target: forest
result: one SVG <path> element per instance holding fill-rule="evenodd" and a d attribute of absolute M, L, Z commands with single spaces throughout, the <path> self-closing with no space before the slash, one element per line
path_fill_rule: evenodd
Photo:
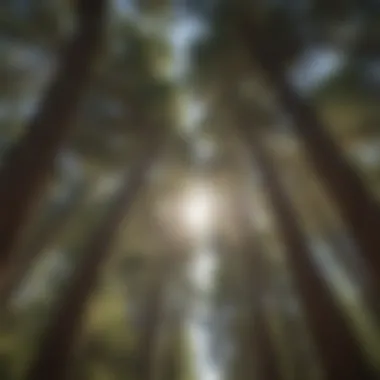
<path fill-rule="evenodd" d="M 0 380 L 377 380 L 380 376 L 380 1 L 374 0 L 0 0 Z"/>

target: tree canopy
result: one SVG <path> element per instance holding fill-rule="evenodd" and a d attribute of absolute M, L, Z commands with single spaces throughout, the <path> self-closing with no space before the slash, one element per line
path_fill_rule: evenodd
<path fill-rule="evenodd" d="M 160 0 L 6 0 L 0 6 L 0 354 L 0 378 L 6 380 L 123 380 L 290 380 L 377 379 L 380 372 L 380 234 L 380 109 L 378 104 L 380 87 L 380 3 L 374 0 L 326 1 Z"/>

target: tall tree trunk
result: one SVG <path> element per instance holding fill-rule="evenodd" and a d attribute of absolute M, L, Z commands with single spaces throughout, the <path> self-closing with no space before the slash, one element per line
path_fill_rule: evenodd
<path fill-rule="evenodd" d="M 275 347 L 265 311 L 265 303 L 266 287 L 268 284 L 266 266 L 264 259 L 263 253 L 255 235 L 254 227 L 249 217 L 249 207 L 245 202 L 246 198 L 243 194 L 237 206 L 238 210 L 238 216 L 244 229 L 243 240 L 243 247 L 237 259 L 240 260 L 244 280 L 244 286 L 247 290 L 248 299 L 244 300 L 247 302 L 249 317 L 248 331 L 243 336 L 243 355 L 245 359 L 243 362 L 243 366 L 248 364 L 247 373 L 241 375 L 247 378 L 256 377 L 260 380 L 278 380 L 282 378 L 279 363 L 279 359 Z M 252 360 L 255 374 L 250 373 Z"/>
<path fill-rule="evenodd" d="M 158 345 L 161 329 L 161 323 L 163 322 L 165 302 L 165 286 L 168 282 L 168 270 L 170 269 L 174 259 L 172 255 L 158 256 L 154 258 L 153 270 L 150 276 L 145 303 L 146 307 L 143 311 L 142 320 L 142 333 L 139 340 L 136 364 L 136 378 L 140 380 L 150 380 L 159 379 L 160 375 L 158 359 L 160 359 L 158 353 Z"/>
<path fill-rule="evenodd" d="M 242 32 L 252 58 L 260 64 L 269 81 L 273 86 L 277 93 L 279 100 L 285 111 L 291 115 L 293 120 L 295 129 L 305 145 L 306 151 L 317 173 L 325 185 L 329 193 L 337 205 L 339 211 L 361 251 L 364 258 L 367 262 L 368 268 L 373 274 L 373 279 L 376 283 L 377 290 L 379 290 L 380 266 L 380 235 L 378 231 L 380 224 L 380 209 L 378 204 L 354 169 L 344 157 L 339 147 L 330 135 L 318 116 L 317 112 L 295 91 L 287 80 L 281 63 L 283 59 L 279 49 L 286 50 L 282 47 L 278 46 L 279 34 L 288 32 L 284 30 L 277 30 L 277 33 L 267 33 L 257 26 L 254 21 L 244 19 Z"/>
<path fill-rule="evenodd" d="M 101 40 L 106 0 L 77 0 L 78 29 L 72 40 L 62 53 L 60 64 L 57 74 L 46 94 L 37 113 L 33 118 L 24 136 L 5 159 L 0 175 L 0 281 L 9 264 L 9 260 L 24 225 L 32 208 L 35 204 L 39 194 L 46 184 L 57 152 L 70 131 L 71 120 L 85 89 L 92 70 L 92 63 L 96 56 Z"/>
<path fill-rule="evenodd" d="M 56 206 L 48 206 L 54 208 L 49 215 L 46 215 L 38 229 L 25 243 L 21 248 L 22 253 L 16 264 L 12 266 L 4 275 L 2 287 L 0 287 L 0 308 L 5 308 L 8 304 L 13 292 L 20 284 L 38 256 L 54 239 L 63 227 L 67 225 L 84 199 L 85 195 L 87 194 L 88 186 L 81 183 L 78 188 L 74 189 L 70 199 L 63 204 Z"/>
<path fill-rule="evenodd" d="M 260 136 L 252 133 L 252 129 L 242 117 L 243 124 L 239 124 L 242 135 L 249 143 L 252 155 L 261 170 L 265 189 L 272 204 L 277 219 L 279 232 L 286 246 L 286 255 L 290 265 L 295 283 L 302 302 L 308 326 L 311 330 L 314 341 L 326 375 L 326 380 L 344 379 L 348 380 L 362 379 L 373 380 L 379 376 L 368 362 L 363 349 L 354 338 L 352 333 L 342 312 L 337 305 L 325 280 L 317 268 L 311 257 L 306 240 L 299 225 L 298 218 L 292 207 L 291 203 L 278 180 L 274 169 L 262 146 L 258 140 Z"/>
<path fill-rule="evenodd" d="M 245 286 L 248 288 L 248 299 L 243 300 L 248 304 L 243 306 L 247 311 L 247 318 L 244 318 L 244 324 L 239 323 L 237 337 L 236 336 L 238 348 L 232 375 L 232 379 L 249 379 L 254 378 L 260 380 L 277 380 L 282 378 L 279 365 L 279 361 L 264 310 L 263 289 L 263 275 L 260 256 L 261 252 L 257 250 L 257 243 L 243 251 L 244 256 L 238 259 L 243 261 L 243 272 Z"/>
<path fill-rule="evenodd" d="M 180 380 L 182 375 L 181 362 L 183 353 L 181 349 L 181 346 L 179 337 L 181 336 L 183 327 L 178 316 L 172 322 L 170 327 L 171 331 L 169 332 L 170 336 L 167 340 L 164 352 L 162 356 L 162 363 L 160 372 L 158 378 L 160 380 Z"/>
<path fill-rule="evenodd" d="M 35 360 L 26 376 L 26 380 L 64 380 L 72 346 L 81 325 L 81 321 L 86 302 L 94 287 L 103 263 L 107 259 L 110 246 L 120 224 L 132 205 L 137 194 L 143 184 L 146 173 L 156 157 L 157 142 L 154 142 L 154 146 L 147 152 L 134 164 L 132 171 L 128 170 L 126 174 L 124 184 L 118 193 L 115 200 L 84 251 L 84 259 L 77 269 L 64 296 L 61 304 L 48 327 Z"/>
<path fill-rule="evenodd" d="M 252 297 L 252 317 L 253 331 L 249 334 L 253 344 L 253 354 L 255 354 L 255 366 L 259 380 L 278 380 L 282 378 L 279 362 L 279 358 L 275 349 L 273 339 L 265 312 L 265 279 L 266 273 L 264 269 L 262 253 L 257 244 L 251 245 L 251 251 L 247 255 L 252 256 L 247 258 L 250 275 L 249 274 Z"/>

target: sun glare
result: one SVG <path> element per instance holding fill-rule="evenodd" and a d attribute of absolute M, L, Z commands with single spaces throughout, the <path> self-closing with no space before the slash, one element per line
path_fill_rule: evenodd
<path fill-rule="evenodd" d="M 215 219 L 215 204 L 212 192 L 210 188 L 204 185 L 197 185 L 189 188 L 186 192 L 184 198 L 181 203 L 181 214 L 185 224 L 185 228 L 196 238 L 205 237 L 209 235 L 213 227 Z"/>

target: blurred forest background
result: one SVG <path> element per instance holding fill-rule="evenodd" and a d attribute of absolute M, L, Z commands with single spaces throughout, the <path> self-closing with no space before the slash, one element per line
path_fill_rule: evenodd
<path fill-rule="evenodd" d="M 380 0 L 0 0 L 0 380 L 255 380 L 372 380 L 380 377 Z"/>

